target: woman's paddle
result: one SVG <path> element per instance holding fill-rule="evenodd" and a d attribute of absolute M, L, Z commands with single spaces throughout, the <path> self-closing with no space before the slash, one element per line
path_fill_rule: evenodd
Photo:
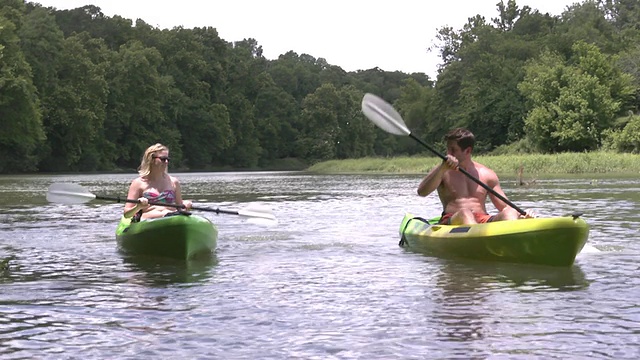
<path fill-rule="evenodd" d="M 118 197 L 113 197 L 101 196 L 91 193 L 81 185 L 69 183 L 53 183 L 48 190 L 46 198 L 50 202 L 69 204 L 76 204 L 85 203 L 95 199 L 121 202 L 138 203 L 138 199 L 129 199 Z M 206 208 L 191 207 L 190 210 L 199 211 L 213 212 L 217 214 L 227 214 L 238 215 L 246 217 L 267 219 L 272 220 L 276 220 L 275 216 L 268 209 L 252 206 L 239 210 L 229 210 Z M 149 205 L 155 205 L 178 208 L 184 208 L 184 205 L 162 203 L 149 201 Z"/>
<path fill-rule="evenodd" d="M 391 134 L 410 137 L 418 142 L 443 160 L 446 160 L 446 156 L 440 153 L 420 139 L 412 134 L 405 124 L 400 114 L 388 103 L 379 97 L 368 92 L 363 98 L 362 103 L 362 110 L 365 116 L 377 126 L 382 129 Z M 502 201 L 523 215 L 527 213 L 517 206 L 462 168 L 458 167 L 458 171 L 462 173 Z"/>

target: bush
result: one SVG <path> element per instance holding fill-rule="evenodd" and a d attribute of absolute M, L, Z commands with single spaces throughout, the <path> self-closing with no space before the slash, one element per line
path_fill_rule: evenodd
<path fill-rule="evenodd" d="M 529 138 L 525 138 L 512 143 L 499 146 L 489 153 L 489 155 L 502 155 L 525 154 L 529 154 L 537 152 L 534 144 L 530 140 Z"/>
<path fill-rule="evenodd" d="M 640 153 L 640 116 L 632 116 L 629 121 L 622 130 L 605 130 L 603 133 L 603 148 L 609 150 L 614 150 L 620 152 Z"/>

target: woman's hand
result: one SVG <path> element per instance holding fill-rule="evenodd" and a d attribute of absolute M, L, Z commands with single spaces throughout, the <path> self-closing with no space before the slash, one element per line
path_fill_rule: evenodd
<path fill-rule="evenodd" d="M 138 199 L 138 203 L 136 204 L 136 208 L 143 210 L 149 207 L 148 200 L 146 197 L 141 197 L 139 198 Z"/>
<path fill-rule="evenodd" d="M 187 211 L 191 209 L 192 205 L 192 201 L 188 200 L 184 200 L 183 203 L 185 210 L 187 210 Z"/>
<path fill-rule="evenodd" d="M 527 218 L 536 218 L 537 216 L 537 215 L 533 209 L 526 209 L 524 215 L 520 215 L 520 218 L 526 219 Z"/>

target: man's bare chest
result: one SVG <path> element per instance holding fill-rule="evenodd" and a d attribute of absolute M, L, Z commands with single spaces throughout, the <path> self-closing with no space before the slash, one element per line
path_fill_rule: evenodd
<path fill-rule="evenodd" d="M 446 194 L 448 198 L 454 199 L 465 198 L 485 198 L 487 193 L 485 189 L 459 172 L 451 171 L 443 177 L 443 190 Z"/>

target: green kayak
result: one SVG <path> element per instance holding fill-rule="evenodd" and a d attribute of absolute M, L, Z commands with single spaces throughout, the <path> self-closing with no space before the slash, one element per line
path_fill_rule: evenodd
<path fill-rule="evenodd" d="M 585 245 L 589 232 L 589 225 L 577 215 L 559 217 L 526 219 L 469 225 L 438 225 L 439 217 L 427 220 L 407 213 L 400 226 L 401 245 L 413 251 L 443 257 L 456 257 L 480 260 L 560 266 L 571 266 L 574 262 L 575 258 Z"/>
<path fill-rule="evenodd" d="M 168 257 L 180 259 L 189 259 L 198 254 L 209 253 L 216 248 L 217 240 L 217 228 L 212 222 L 203 217 L 195 215 L 176 215 L 146 220 L 131 224 L 131 219 L 121 218 L 116 231 L 116 237 L 119 247 L 128 254 Z"/>

